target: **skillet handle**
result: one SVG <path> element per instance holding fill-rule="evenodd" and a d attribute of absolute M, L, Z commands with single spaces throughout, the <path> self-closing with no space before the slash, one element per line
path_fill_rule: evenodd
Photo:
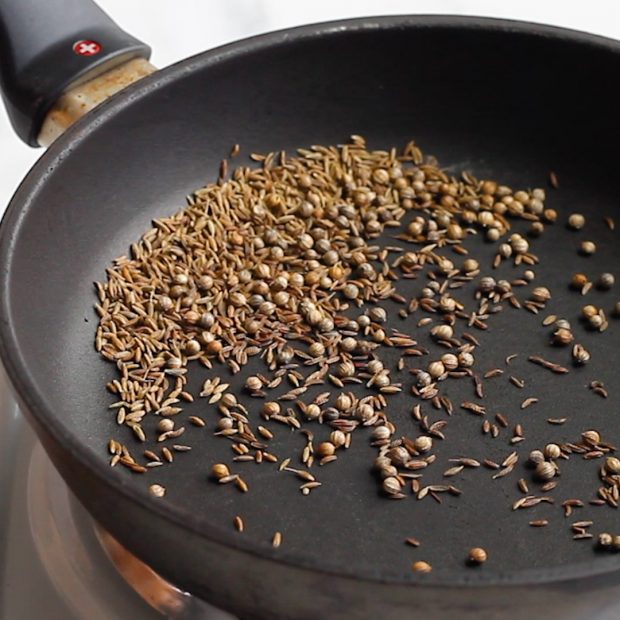
<path fill-rule="evenodd" d="M 38 135 L 46 116 L 63 93 L 78 85 L 133 59 L 150 57 L 150 47 L 120 29 L 92 0 L 0 0 L 0 86 L 9 117 L 16 133 L 23 141 L 32 146 L 39 146 Z"/>

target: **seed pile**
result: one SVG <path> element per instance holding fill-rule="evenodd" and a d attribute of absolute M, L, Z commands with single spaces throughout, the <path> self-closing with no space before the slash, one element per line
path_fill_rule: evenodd
<path fill-rule="evenodd" d="M 153 222 L 153 227 L 107 270 L 107 282 L 97 283 L 99 323 L 95 343 L 98 353 L 117 367 L 119 376 L 106 386 L 118 399 L 111 406 L 119 426 L 127 428 L 136 441 L 110 439 L 111 466 L 121 465 L 140 475 L 169 463 L 191 447 L 178 442 L 191 424 L 196 430 L 215 427 L 215 434 L 231 442 L 234 466 L 216 462 L 207 477 L 247 493 L 250 485 L 234 470 L 245 462 L 278 464 L 279 470 L 298 479 L 304 496 L 322 486 L 314 467 L 332 464 L 350 448 L 355 432 L 370 427 L 366 436 L 377 451 L 373 469 L 386 499 L 431 498 L 440 503 L 442 494 L 461 495 L 454 484 L 423 484 L 424 470 L 435 461 L 434 442 L 445 440 L 446 419 L 432 422 L 421 408 L 428 405 L 451 416 L 458 411 L 482 418 L 482 432 L 496 438 L 510 431 L 508 417 L 498 412 L 492 422 L 482 402 L 453 403 L 441 390 L 445 380 L 471 380 L 477 400 L 484 400 L 484 381 L 503 376 L 502 368 L 476 373 L 477 330 L 485 331 L 493 315 L 507 306 L 539 314 L 553 297 L 548 288 L 534 283 L 537 259 L 526 236 L 512 231 L 514 220 L 529 222 L 529 235 L 537 238 L 559 215 L 545 206 L 544 189 L 518 190 L 464 173 L 450 177 L 412 142 L 401 151 L 368 150 L 364 139 L 354 135 L 348 144 L 299 150 L 294 158 L 283 153 L 251 156 L 261 167 L 237 167 L 232 175 L 195 192 L 185 210 Z M 533 478 L 544 494 L 555 488 L 560 460 L 580 453 L 584 459 L 605 458 L 596 500 L 617 508 L 619 499 L 620 465 L 611 445 L 589 430 L 578 443 L 551 444 L 521 460 L 533 466 Z M 587 364 L 591 354 L 576 341 L 570 321 L 550 315 L 542 323 L 550 330 L 549 345 L 569 348 L 566 364 Z M 479 468 L 492 470 L 494 480 L 511 474 L 520 461 L 518 451 L 512 451 L 499 463 L 463 457 L 453 458 L 442 476 L 449 479 Z M 400 434 L 388 413 L 391 395 L 411 391 L 413 419 L 420 431 L 414 438 Z M 274 455 L 268 445 L 275 435 L 264 423 L 277 423 L 306 437 L 299 457 Z M 252 358 L 262 358 L 265 371 L 244 377 L 245 395 L 257 402 L 249 408 L 231 390 L 224 376 L 240 373 Z M 467 241 L 476 235 L 497 246 L 492 265 L 483 267 L 468 254 Z M 203 397 L 219 413 L 215 424 L 200 416 L 185 416 L 184 404 Z M 205 380 L 198 395 L 187 390 L 191 362 L 222 374 Z M 583 319 L 589 328 L 603 331 L 608 325 L 605 311 L 590 305 L 583 308 Z M 526 479 L 518 481 L 523 496 L 512 506 L 515 510 L 554 500 L 546 495 L 530 495 Z M 506 261 L 526 271 L 510 282 L 486 274 Z M 399 281 L 426 279 L 419 295 L 409 299 L 399 292 Z M 571 370 L 534 354 L 528 360 L 558 375 Z M 386 304 L 397 304 L 402 329 L 388 328 Z M 488 559 L 485 549 L 474 547 L 468 554 L 468 565 L 480 565 Z M 570 285 L 585 295 L 589 280 L 583 273 L 574 275 Z M 397 368 L 388 367 L 381 357 L 386 348 L 399 351 Z M 526 439 L 522 424 L 516 424 L 508 441 L 515 447 Z M 427 328 L 435 346 L 432 351 L 420 344 L 415 333 Z M 601 274 L 595 286 L 606 291 L 614 286 L 613 274 Z M 328 440 L 315 441 L 314 425 L 330 426 Z M 580 231 L 586 223 L 584 216 L 572 214 L 567 226 Z M 539 399 L 525 393 L 521 408 L 535 407 Z M 525 380 L 510 374 L 510 384 L 526 392 Z M 578 251 L 591 255 L 597 247 L 585 240 Z M 167 489 L 152 483 L 150 492 L 162 499 Z M 155 432 L 148 432 L 143 421 L 156 416 Z M 475 287 L 475 298 L 459 294 L 469 284 Z M 412 568 L 427 573 L 431 566 L 420 560 Z M 605 387 L 596 381 L 590 388 L 604 397 Z M 574 536 L 592 536 L 581 523 Z M 244 519 L 235 517 L 234 528 L 244 532 Z M 279 548 L 283 535 L 277 531 L 271 543 Z M 315 386 L 326 386 L 317 396 L 307 396 Z M 138 456 L 135 442 L 150 446 Z M 541 528 L 548 523 L 539 519 L 530 525 Z M 409 537 L 407 544 L 418 547 L 420 541 Z M 548 419 L 549 423 L 561 425 L 564 419 Z"/>

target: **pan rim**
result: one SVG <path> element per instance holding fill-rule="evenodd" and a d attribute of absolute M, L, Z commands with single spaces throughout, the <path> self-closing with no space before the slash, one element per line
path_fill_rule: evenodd
<path fill-rule="evenodd" d="M 590 561 L 547 568 L 535 568 L 509 572 L 474 572 L 455 569 L 438 570 L 423 576 L 411 572 L 398 577 L 330 567 L 314 559 L 274 549 L 197 518 L 182 508 L 165 502 L 153 502 L 147 491 L 122 480 L 117 471 L 102 467 L 103 461 L 92 450 L 81 444 L 55 414 L 31 373 L 21 351 L 12 319 L 10 293 L 12 255 L 25 217 L 41 189 L 57 167 L 109 119 L 163 86 L 174 82 L 185 74 L 205 69 L 229 58 L 242 57 L 264 49 L 321 38 L 338 36 L 339 32 L 426 28 L 475 29 L 543 37 L 587 47 L 592 46 L 620 55 L 620 42 L 606 37 L 569 29 L 523 21 L 470 16 L 438 15 L 394 15 L 330 21 L 284 29 L 236 41 L 193 56 L 158 71 L 118 93 L 74 125 L 43 154 L 27 174 L 11 199 L 0 224 L 0 357 L 18 399 L 55 442 L 70 452 L 75 460 L 105 486 L 112 486 L 127 499 L 167 521 L 191 531 L 197 536 L 220 546 L 293 568 L 338 578 L 396 586 L 416 584 L 432 587 L 464 587 L 521 586 L 562 582 L 620 572 L 620 561 L 616 558 L 597 557 Z"/>

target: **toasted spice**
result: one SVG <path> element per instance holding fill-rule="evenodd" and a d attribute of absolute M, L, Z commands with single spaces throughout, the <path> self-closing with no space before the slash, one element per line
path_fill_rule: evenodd
<path fill-rule="evenodd" d="M 193 193 L 185 210 L 153 222 L 153 227 L 106 271 L 107 281 L 96 285 L 98 323 L 94 345 L 101 356 L 114 365 L 115 378 L 106 385 L 117 401 L 111 405 L 112 420 L 130 436 L 126 446 L 114 438 L 106 445 L 111 464 L 141 475 L 184 458 L 206 426 L 230 445 L 234 467 L 275 466 L 284 476 L 295 477 L 304 497 L 320 486 L 316 465 L 335 469 L 365 427 L 375 458 L 373 471 L 384 499 L 457 501 L 462 490 L 450 484 L 429 484 L 437 446 L 450 438 L 449 416 L 462 414 L 444 386 L 464 378 L 474 401 L 462 401 L 460 409 L 481 417 L 484 442 L 505 439 L 515 450 L 500 462 L 459 456 L 435 474 L 446 477 L 474 475 L 470 470 L 485 465 L 497 480 L 523 468 L 517 451 L 525 438 L 522 424 L 516 424 L 510 438 L 508 417 L 491 409 L 485 398 L 493 386 L 486 381 L 505 372 L 496 367 L 483 373 L 476 361 L 495 314 L 503 311 L 548 314 L 546 308 L 561 301 L 535 274 L 537 239 L 558 217 L 557 211 L 545 207 L 544 189 L 518 190 L 465 173 L 453 178 L 411 142 L 403 149 L 369 150 L 362 136 L 353 136 L 345 145 L 303 148 L 296 154 L 251 154 L 256 166 L 232 168 L 224 158 L 218 180 Z M 580 453 L 584 461 L 601 459 L 599 487 L 593 502 L 618 507 L 620 462 L 596 431 L 586 431 L 576 444 L 548 443 L 543 450 L 529 453 L 539 491 L 549 493 L 558 485 L 559 463 Z M 582 312 L 581 326 L 551 313 L 542 322 L 555 346 L 570 346 L 574 365 L 590 362 L 590 353 L 575 341 L 580 326 L 603 332 L 607 327 L 606 311 L 588 304 Z M 419 431 L 405 436 L 392 417 L 392 397 L 409 393 L 416 401 L 412 420 Z M 245 493 L 251 490 L 241 473 L 231 473 L 229 464 L 215 463 L 208 478 Z M 554 501 L 550 496 L 531 496 L 526 478 L 519 478 L 515 511 Z M 470 255 L 468 239 L 475 236 L 497 245 L 491 265 Z M 570 373 L 566 367 L 536 355 L 527 360 L 556 374 Z M 574 274 L 570 286 L 586 295 L 593 285 L 585 274 Z M 188 374 L 201 373 L 200 401 L 194 402 Z M 593 281 L 601 291 L 614 287 L 614 275 L 605 272 Z M 398 282 L 419 280 L 419 294 L 406 297 Z M 302 443 L 287 454 L 277 455 L 289 433 Z M 572 524 L 576 540 L 591 538 L 585 521 Z M 479 546 L 468 553 L 469 562 L 482 564 L 488 556 Z M 571 214 L 567 226 L 578 231 L 586 225 L 582 214 Z M 526 271 L 510 280 L 500 279 L 506 264 Z M 529 236 L 515 232 L 511 224 L 519 218 L 529 226 Z M 594 380 L 588 387 L 601 398 L 609 396 L 603 384 Z M 594 242 L 582 240 L 579 252 L 590 256 L 597 250 Z M 515 372 L 508 380 L 520 390 L 527 384 Z M 148 490 L 157 497 L 165 495 L 164 487 L 152 483 Z M 568 500 L 562 505 L 567 516 L 581 504 Z M 137 457 L 130 453 L 131 442 L 145 443 Z M 416 561 L 413 571 L 430 572 L 430 564 Z M 538 402 L 532 395 L 521 403 L 522 410 Z M 271 544 L 279 548 L 283 535 L 276 531 Z M 238 515 L 232 522 L 240 533 L 245 527 Z M 563 424 L 567 418 L 547 418 L 549 424 Z M 530 521 L 532 527 L 545 527 L 547 520 Z M 519 356 L 515 353 L 504 358 L 507 366 Z M 550 184 L 558 188 L 557 175 L 550 173 Z M 407 538 L 407 545 L 418 547 L 417 538 Z M 245 367 L 255 358 L 251 375 Z M 241 151 L 235 144 L 231 158 Z"/>
<path fill-rule="evenodd" d="M 483 548 L 475 547 L 470 550 L 468 554 L 468 559 L 469 563 L 474 564 L 482 564 L 486 562 L 488 558 L 487 552 Z"/>
<path fill-rule="evenodd" d="M 429 563 L 422 561 L 417 561 L 411 565 L 414 572 L 425 573 L 429 573 L 432 571 L 432 567 Z"/>

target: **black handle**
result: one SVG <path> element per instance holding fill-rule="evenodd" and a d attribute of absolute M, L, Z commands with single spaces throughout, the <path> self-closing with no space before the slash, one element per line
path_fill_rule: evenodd
<path fill-rule="evenodd" d="M 31 146 L 38 146 L 37 135 L 47 113 L 59 97 L 68 87 L 131 58 L 150 56 L 150 48 L 121 29 L 92 0 L 0 0 L 0 84 L 4 101 L 12 124 L 19 137 Z"/>

